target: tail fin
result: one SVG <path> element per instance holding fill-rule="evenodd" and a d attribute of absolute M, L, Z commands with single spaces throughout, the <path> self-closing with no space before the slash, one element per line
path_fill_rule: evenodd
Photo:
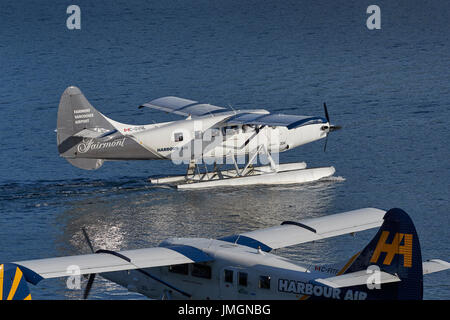
<path fill-rule="evenodd" d="M 64 92 L 61 97 L 58 110 L 57 127 L 57 143 L 59 154 L 66 159 L 73 165 L 80 168 L 90 170 L 97 169 L 103 164 L 103 160 L 99 159 L 85 158 L 81 158 L 77 157 L 76 145 L 81 142 L 84 138 L 92 138 L 115 129 L 105 116 L 95 109 L 88 101 L 79 89 L 74 86 L 70 86 Z"/>
<path fill-rule="evenodd" d="M 36 273 L 22 266 L 12 263 L 6 263 L 4 264 L 0 264 L 0 300 L 31 300 L 31 295 L 28 287 L 27 282 L 29 282 L 35 285 L 43 278 Z"/>
<path fill-rule="evenodd" d="M 396 276 L 401 279 L 399 282 L 382 284 L 380 290 L 373 289 L 368 291 L 368 298 L 377 299 L 390 299 L 415 300 L 423 298 L 423 276 L 421 250 L 418 235 L 411 219 L 406 212 L 397 208 L 389 210 L 384 217 L 384 222 L 375 236 L 359 255 L 345 272 L 345 274 L 364 270 L 368 270 L 369 266 L 376 266 L 382 271 Z"/>

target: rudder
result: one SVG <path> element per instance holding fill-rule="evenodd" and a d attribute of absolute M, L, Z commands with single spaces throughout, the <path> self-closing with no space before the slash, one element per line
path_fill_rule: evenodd
<path fill-rule="evenodd" d="M 59 154 L 75 166 L 86 170 L 97 169 L 103 164 L 103 160 L 99 159 L 85 158 L 78 158 L 75 146 L 86 138 L 96 136 L 115 129 L 105 116 L 95 109 L 89 102 L 78 88 L 74 86 L 69 86 L 63 93 L 60 100 L 57 119 L 57 144 Z"/>
<path fill-rule="evenodd" d="M 398 276 L 401 281 L 393 284 L 381 284 L 381 290 L 369 290 L 369 297 L 376 298 L 390 299 L 415 300 L 423 298 L 423 275 L 421 251 L 419 239 L 416 230 L 412 221 L 406 212 L 397 208 L 389 210 L 384 217 L 384 222 L 373 239 L 369 243 L 345 272 L 348 273 L 366 270 L 371 266 L 375 265 L 382 271 Z"/>

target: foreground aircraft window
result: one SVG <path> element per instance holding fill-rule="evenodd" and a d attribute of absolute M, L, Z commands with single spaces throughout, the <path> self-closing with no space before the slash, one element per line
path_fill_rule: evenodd
<path fill-rule="evenodd" d="M 233 283 L 233 271 L 231 270 L 224 270 L 224 281 L 228 283 Z"/>
<path fill-rule="evenodd" d="M 247 282 L 248 274 L 243 272 L 239 272 L 239 285 L 243 286 L 247 286 Z"/>
<path fill-rule="evenodd" d="M 175 133 L 174 136 L 174 141 L 177 142 L 183 141 L 183 134 L 181 133 Z"/>
<path fill-rule="evenodd" d="M 211 267 L 206 265 L 198 264 L 193 264 L 192 269 L 191 275 L 195 277 L 210 279 L 211 279 Z"/>
<path fill-rule="evenodd" d="M 270 277 L 268 276 L 260 276 L 259 281 L 259 288 L 264 289 L 270 289 Z"/>
<path fill-rule="evenodd" d="M 188 274 L 188 264 L 181 264 L 177 265 L 172 265 L 168 267 L 169 272 L 181 274 L 186 275 Z"/>

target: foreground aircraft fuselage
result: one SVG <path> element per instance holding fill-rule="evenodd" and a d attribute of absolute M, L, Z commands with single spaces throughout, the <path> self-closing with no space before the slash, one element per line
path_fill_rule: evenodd
<path fill-rule="evenodd" d="M 172 160 L 175 164 L 188 163 L 192 160 L 218 162 L 230 157 L 246 156 L 263 151 L 269 154 L 282 152 L 326 137 L 329 132 L 339 128 L 330 124 L 325 105 L 325 118 L 319 117 L 271 114 L 266 110 L 229 110 L 224 108 L 175 97 L 165 97 L 154 100 L 141 106 L 185 116 L 184 120 L 145 125 L 131 125 L 120 123 L 108 118 L 94 108 L 77 87 L 68 87 L 62 95 L 58 111 L 57 134 L 58 150 L 60 155 L 76 166 L 85 169 L 97 169 L 107 160 L 150 160 L 163 159 Z"/>
<path fill-rule="evenodd" d="M 239 299 L 250 300 L 273 299 L 305 299 L 312 296 L 335 299 L 358 300 L 363 300 L 367 298 L 366 292 L 352 289 L 348 291 L 338 288 L 326 287 L 321 284 L 313 285 L 311 281 L 318 278 L 324 278 L 338 275 L 345 271 L 345 263 L 326 266 L 322 265 L 303 265 L 299 263 L 261 250 L 241 245 L 213 239 L 179 239 L 166 240 L 162 245 L 188 245 L 196 248 L 215 259 L 209 262 L 176 265 L 146 269 L 148 272 L 159 279 L 166 279 L 176 290 L 169 288 L 165 285 L 135 270 L 100 274 L 105 278 L 121 285 L 131 291 L 137 292 L 154 299 L 195 299 L 234 300 Z"/>

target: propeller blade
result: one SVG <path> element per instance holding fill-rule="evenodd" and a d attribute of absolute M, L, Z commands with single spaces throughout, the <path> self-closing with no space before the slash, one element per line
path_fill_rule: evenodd
<path fill-rule="evenodd" d="M 87 233 L 84 227 L 83 226 L 82 231 L 84 236 L 87 243 L 90 248 L 91 252 L 93 253 L 95 252 L 91 242 Z"/>
<path fill-rule="evenodd" d="M 91 289 L 93 283 L 95 279 L 96 274 L 94 273 L 92 274 L 90 274 L 89 277 L 87 284 L 84 291 L 83 298 L 83 299 L 87 299 Z"/>
<path fill-rule="evenodd" d="M 326 138 L 324 146 L 324 153 L 326 150 L 328 138 L 328 134 L 331 132 L 341 129 L 342 127 L 338 125 L 331 125 L 329 114 L 328 112 L 326 103 L 324 101 L 323 107 L 324 105 L 324 111 L 326 119 L 328 123 L 328 126 L 324 126 L 323 125 L 322 130 L 327 130 L 326 134 Z"/>
<path fill-rule="evenodd" d="M 324 106 L 324 110 L 325 116 L 327 120 L 328 123 L 330 123 L 330 120 L 327 108 L 325 101 L 323 105 Z"/>

